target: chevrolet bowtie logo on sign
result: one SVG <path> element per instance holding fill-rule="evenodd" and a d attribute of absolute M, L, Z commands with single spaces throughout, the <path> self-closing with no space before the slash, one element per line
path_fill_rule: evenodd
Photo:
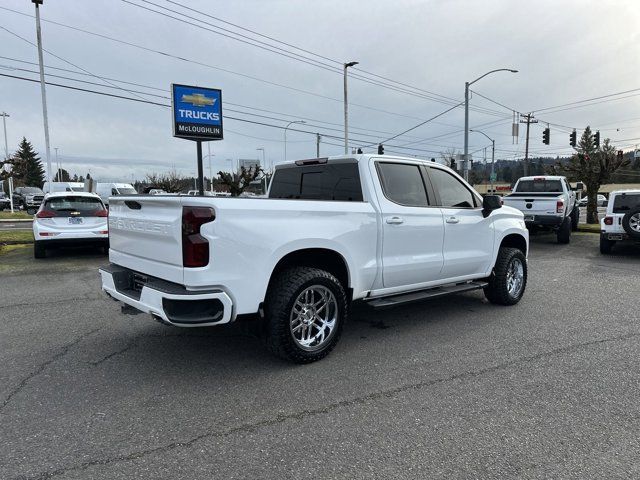
<path fill-rule="evenodd" d="M 221 90 L 192 86 L 172 84 L 173 133 L 175 137 L 202 141 L 223 139 L 221 96 Z"/>
<path fill-rule="evenodd" d="M 198 106 L 203 107 L 209 105 L 214 105 L 216 99 L 207 97 L 203 94 L 193 94 L 191 95 L 183 95 L 181 101 L 184 102 L 193 104 L 194 106 Z"/>

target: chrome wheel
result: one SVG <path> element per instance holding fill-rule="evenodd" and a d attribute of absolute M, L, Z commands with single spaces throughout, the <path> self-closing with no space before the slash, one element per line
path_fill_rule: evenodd
<path fill-rule="evenodd" d="M 294 303 L 290 316 L 290 331 L 293 338 L 299 347 L 307 351 L 315 351 L 321 349 L 327 344 L 334 334 L 338 318 L 338 304 L 334 295 L 328 288 L 320 285 L 314 285 L 307 288 L 300 293 Z"/>
<path fill-rule="evenodd" d="M 509 295 L 513 298 L 517 298 L 520 294 L 522 290 L 524 283 L 524 266 L 522 262 L 519 258 L 513 258 L 508 268 L 506 278 L 507 288 Z"/>
<path fill-rule="evenodd" d="M 629 227 L 636 232 L 640 233 L 640 213 L 635 214 L 629 218 Z"/>

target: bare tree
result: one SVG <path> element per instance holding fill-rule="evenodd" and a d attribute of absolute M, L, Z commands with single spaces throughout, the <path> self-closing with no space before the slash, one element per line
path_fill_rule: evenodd
<path fill-rule="evenodd" d="M 153 174 L 147 174 L 145 178 L 146 183 L 155 187 L 160 188 L 169 193 L 175 193 L 180 192 L 186 189 L 190 186 L 190 179 L 186 178 L 173 169 L 163 174 L 151 173 Z"/>
<path fill-rule="evenodd" d="M 254 181 L 264 173 L 262 169 L 258 166 L 247 169 L 241 165 L 239 173 L 232 173 L 220 171 L 218 173 L 220 183 L 228 187 L 231 196 L 235 197 L 239 196 L 249 187 L 250 183 Z"/>
<path fill-rule="evenodd" d="M 601 146 L 595 147 L 591 130 L 588 126 L 583 133 L 576 148 L 576 153 L 565 163 L 559 161 L 549 169 L 549 173 L 567 175 L 571 180 L 583 182 L 586 186 L 588 194 L 587 211 L 587 223 L 592 224 L 599 223 L 597 208 L 597 195 L 601 185 L 610 182 L 612 174 L 620 168 L 630 164 L 629 160 L 617 155 L 615 147 L 610 144 L 610 139 L 605 139 Z"/>

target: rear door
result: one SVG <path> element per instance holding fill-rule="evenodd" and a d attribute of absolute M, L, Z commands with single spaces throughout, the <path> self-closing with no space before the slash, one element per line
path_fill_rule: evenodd
<path fill-rule="evenodd" d="M 426 168 L 436 196 L 435 202 L 441 209 L 444 218 L 443 267 L 441 274 L 442 279 L 451 279 L 459 277 L 484 274 L 490 267 L 493 258 L 494 236 L 493 220 L 490 216 L 484 219 L 479 198 L 457 177 L 445 169 L 430 166 Z"/>
<path fill-rule="evenodd" d="M 443 246 L 444 230 L 442 214 L 439 208 L 435 208 L 430 205 L 430 198 L 433 194 L 429 193 L 422 168 L 419 163 L 406 163 L 375 161 L 371 168 L 374 180 L 379 184 L 377 188 L 382 217 L 382 228 L 383 232 L 382 247 L 383 281 L 384 288 L 404 287 L 438 280 L 443 266 Z"/>

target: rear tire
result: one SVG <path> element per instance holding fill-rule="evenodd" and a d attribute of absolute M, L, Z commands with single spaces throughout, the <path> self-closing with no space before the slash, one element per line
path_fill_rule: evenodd
<path fill-rule="evenodd" d="M 571 220 L 569 217 L 565 217 L 564 221 L 559 228 L 557 232 L 557 242 L 560 244 L 569 244 L 571 235 Z"/>
<path fill-rule="evenodd" d="M 578 230 L 579 222 L 579 207 L 575 206 L 572 212 L 571 217 L 571 228 L 574 232 Z"/>
<path fill-rule="evenodd" d="M 46 257 L 46 249 L 42 241 L 34 241 L 34 258 L 39 259 L 47 258 Z"/>
<path fill-rule="evenodd" d="M 485 297 L 492 303 L 502 305 L 513 305 L 519 302 L 525 290 L 527 281 L 527 264 L 525 256 L 521 250 L 514 248 L 501 247 L 499 250 L 495 265 L 491 276 L 488 280 L 489 284 L 484 289 Z"/>
<path fill-rule="evenodd" d="M 600 240 L 600 253 L 603 254 L 610 254 L 615 243 L 615 241 L 611 240 L 610 240 L 603 235 L 601 235 Z"/>
<path fill-rule="evenodd" d="M 317 361 L 328 355 L 338 342 L 347 314 L 347 302 L 344 286 L 330 273 L 320 269 L 308 267 L 294 267 L 278 274 L 271 284 L 267 293 L 265 308 L 267 333 L 266 338 L 267 346 L 272 353 L 289 361 L 302 364 Z"/>

